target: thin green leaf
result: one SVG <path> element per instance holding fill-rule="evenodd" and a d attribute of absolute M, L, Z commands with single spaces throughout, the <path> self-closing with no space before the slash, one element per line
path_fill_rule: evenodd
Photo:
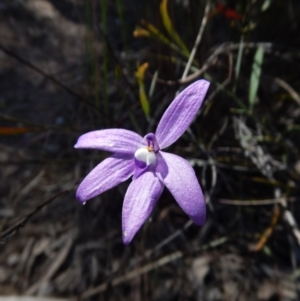
<path fill-rule="evenodd" d="M 149 66 L 148 63 L 145 63 L 140 66 L 139 66 L 137 71 L 135 74 L 136 77 L 139 85 L 139 96 L 142 108 L 146 117 L 149 118 L 150 110 L 150 106 L 149 101 L 146 94 L 145 90 L 144 81 L 144 76 L 145 72 Z"/>
<path fill-rule="evenodd" d="M 233 92 L 235 92 L 240 72 L 242 60 L 244 47 L 244 37 L 242 34 L 240 42 L 239 47 L 237 58 L 237 59 L 235 67 L 235 83 L 234 87 Z"/>
<path fill-rule="evenodd" d="M 160 7 L 160 10 L 164 26 L 167 31 L 169 35 L 172 39 L 184 52 L 189 53 L 189 51 L 174 28 L 171 20 L 169 16 L 167 8 L 167 4 L 168 0 L 162 0 Z"/>
<path fill-rule="evenodd" d="M 252 67 L 252 71 L 250 79 L 249 94 L 249 107 L 251 113 L 252 111 L 257 97 L 257 93 L 260 81 L 261 71 L 261 67 L 263 62 L 264 52 L 264 48 L 261 46 L 259 46 L 256 52 L 254 57 L 254 61 Z"/>
<path fill-rule="evenodd" d="M 262 11 L 264 12 L 265 11 L 270 7 L 272 0 L 265 0 L 261 8 Z"/>

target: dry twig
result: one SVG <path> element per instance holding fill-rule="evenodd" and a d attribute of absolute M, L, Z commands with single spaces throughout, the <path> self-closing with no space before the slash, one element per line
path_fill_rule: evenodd
<path fill-rule="evenodd" d="M 4 243 L 14 234 L 21 228 L 25 226 L 29 219 L 33 216 L 43 208 L 49 204 L 57 198 L 70 192 L 68 191 L 64 191 L 57 194 L 49 199 L 45 201 L 41 204 L 39 205 L 33 210 L 18 222 L 13 226 L 6 230 L 1 233 L 0 234 L 0 244 L 2 244 Z"/>

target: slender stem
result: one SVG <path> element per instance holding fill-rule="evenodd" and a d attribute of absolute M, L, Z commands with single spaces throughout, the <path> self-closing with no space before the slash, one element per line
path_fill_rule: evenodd
<path fill-rule="evenodd" d="M 201 23 L 198 34 L 195 41 L 194 46 L 190 55 L 188 61 L 181 79 L 184 79 L 187 75 L 190 69 L 191 65 L 193 61 L 197 50 L 201 40 L 204 30 L 208 20 L 208 16 L 210 9 L 210 0 L 208 0 L 207 4 L 205 9 L 204 16 Z"/>

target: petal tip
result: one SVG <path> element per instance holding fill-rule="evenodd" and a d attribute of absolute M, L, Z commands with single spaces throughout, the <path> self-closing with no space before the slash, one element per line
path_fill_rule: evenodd
<path fill-rule="evenodd" d="M 195 81 L 200 83 L 201 82 L 205 84 L 205 85 L 209 85 L 211 83 L 209 81 L 204 79 L 201 79 L 197 81 Z"/>
<path fill-rule="evenodd" d="M 200 80 L 204 83 L 205 83 L 205 85 L 209 86 L 210 84 L 210 82 L 204 79 Z"/>
<path fill-rule="evenodd" d="M 201 212 L 201 213 L 196 216 L 190 216 L 190 217 L 194 223 L 198 226 L 203 226 L 205 224 L 206 218 L 206 208 L 205 210 Z"/>
<path fill-rule="evenodd" d="M 122 240 L 123 240 L 123 244 L 126 245 L 127 245 L 132 241 L 133 237 L 132 235 L 128 235 L 130 234 L 125 231 L 123 231 Z"/>
<path fill-rule="evenodd" d="M 201 89 L 206 91 L 203 92 L 205 93 L 203 94 L 206 94 L 208 89 L 210 85 L 210 82 L 206 80 L 202 79 L 202 80 L 197 81 L 199 82 L 195 82 L 201 85 Z"/>
<path fill-rule="evenodd" d="M 76 198 L 79 203 L 83 205 L 85 205 L 85 204 L 87 200 L 87 198 L 83 196 L 79 190 L 79 188 L 76 193 Z"/>

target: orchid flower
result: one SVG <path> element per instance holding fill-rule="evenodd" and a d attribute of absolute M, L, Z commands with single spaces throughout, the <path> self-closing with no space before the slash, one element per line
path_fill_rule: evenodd
<path fill-rule="evenodd" d="M 158 125 L 155 133 L 150 133 L 143 137 L 136 133 L 125 129 L 109 129 L 92 131 L 80 136 L 75 148 L 99 149 L 104 151 L 113 152 L 112 156 L 107 158 L 94 168 L 79 185 L 76 195 L 77 199 L 83 204 L 88 200 L 115 186 L 133 176 L 132 180 L 125 195 L 122 212 L 122 223 L 123 243 L 128 244 L 150 215 L 165 186 L 171 193 L 179 205 L 196 225 L 201 225 L 205 222 L 206 210 L 204 198 L 194 170 L 186 160 L 174 154 L 163 152 L 162 149 L 166 148 L 175 142 L 187 129 L 195 117 L 203 101 L 209 86 L 209 81 L 199 80 L 189 86 L 177 96 L 164 113 Z"/>

